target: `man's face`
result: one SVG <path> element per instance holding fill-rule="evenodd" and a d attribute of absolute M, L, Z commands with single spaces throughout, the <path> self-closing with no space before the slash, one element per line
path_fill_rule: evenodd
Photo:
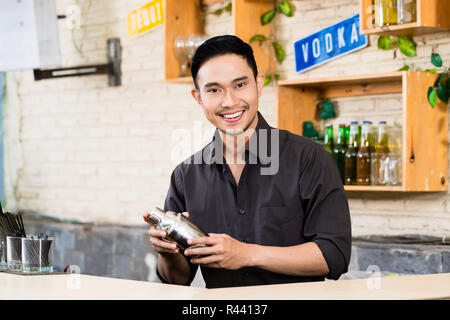
<path fill-rule="evenodd" d="M 204 63 L 200 68 L 197 75 L 197 82 L 199 89 L 193 89 L 192 94 L 197 103 L 201 105 L 207 119 L 222 132 L 229 135 L 238 135 L 244 132 L 249 128 L 255 128 L 257 121 L 258 99 L 261 94 L 264 79 L 264 75 L 258 75 L 256 81 L 252 70 L 243 57 L 235 54 L 226 54 L 228 55 L 218 56 L 213 58 Z"/>

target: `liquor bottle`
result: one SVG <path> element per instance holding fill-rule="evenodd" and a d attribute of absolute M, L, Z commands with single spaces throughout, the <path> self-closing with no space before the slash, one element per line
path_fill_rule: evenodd
<path fill-rule="evenodd" d="M 357 141 L 358 143 L 358 147 L 360 146 L 361 136 L 362 128 L 361 130 L 361 125 L 358 124 L 358 137 Z"/>
<path fill-rule="evenodd" d="M 393 25 L 397 24 L 397 0 L 375 0 L 375 26 L 378 27 Z"/>
<path fill-rule="evenodd" d="M 374 129 L 372 126 L 372 122 L 370 121 L 363 121 L 363 125 L 365 123 L 367 123 L 369 128 L 368 130 L 369 140 L 369 152 L 371 153 L 375 152 L 375 134 Z"/>
<path fill-rule="evenodd" d="M 323 145 L 326 151 L 332 156 L 333 156 L 334 139 L 333 134 L 333 125 L 331 124 L 327 124 L 325 127 L 325 132 L 324 143 Z"/>
<path fill-rule="evenodd" d="M 371 167 L 370 158 L 370 153 L 369 130 L 369 122 L 364 120 L 362 128 L 362 133 L 359 150 L 358 150 L 356 163 L 357 173 L 356 175 L 357 185 L 370 185 L 370 165 Z"/>
<path fill-rule="evenodd" d="M 345 135 L 345 143 L 348 147 L 349 143 L 350 129 L 350 125 L 348 125 L 346 126 Z"/>
<path fill-rule="evenodd" d="M 386 160 L 390 151 L 388 144 L 388 136 L 386 128 L 386 121 L 380 121 L 378 129 L 378 138 L 377 143 L 375 149 L 375 153 L 372 154 L 372 164 L 373 164 L 371 168 L 372 172 L 372 183 L 375 185 L 386 185 L 385 175 L 386 169 L 386 164 L 387 166 Z"/>
<path fill-rule="evenodd" d="M 349 141 L 347 150 L 345 154 L 345 167 L 344 184 L 349 185 L 356 185 L 356 159 L 358 151 L 358 121 L 352 121 L 350 126 L 350 130 Z"/>
<path fill-rule="evenodd" d="M 386 4 L 385 9 L 386 7 L 386 21 L 385 25 L 387 26 L 392 25 L 396 25 L 397 23 L 397 0 L 385 0 Z"/>
<path fill-rule="evenodd" d="M 346 148 L 347 148 L 345 136 L 346 136 L 346 125 L 344 124 L 340 124 L 339 126 L 337 139 L 333 149 L 333 157 L 335 162 L 337 166 L 341 177 L 342 183 L 344 183 L 345 179 L 345 156 Z"/>

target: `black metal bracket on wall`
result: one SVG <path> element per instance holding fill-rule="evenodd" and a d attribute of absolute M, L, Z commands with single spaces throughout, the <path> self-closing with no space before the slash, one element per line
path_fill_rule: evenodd
<path fill-rule="evenodd" d="M 50 69 L 34 69 L 34 77 L 35 81 L 47 79 L 59 78 L 66 77 L 83 76 L 103 74 L 108 74 L 108 86 L 121 86 L 121 53 L 120 38 L 111 38 L 107 40 L 107 55 L 108 63 L 99 65 L 91 65 L 70 67 Z"/>

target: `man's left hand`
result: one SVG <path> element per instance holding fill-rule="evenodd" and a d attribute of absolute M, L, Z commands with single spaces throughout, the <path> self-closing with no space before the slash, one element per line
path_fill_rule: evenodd
<path fill-rule="evenodd" d="M 208 237 L 195 238 L 188 241 L 191 246 L 185 252 L 185 256 L 192 256 L 191 263 L 198 264 L 206 267 L 217 268 L 221 268 L 233 270 L 239 269 L 245 266 L 245 263 L 249 257 L 247 253 L 248 245 L 233 238 L 226 234 L 218 234 L 210 233 Z M 191 247 L 196 245 L 206 245 L 199 247 Z"/>

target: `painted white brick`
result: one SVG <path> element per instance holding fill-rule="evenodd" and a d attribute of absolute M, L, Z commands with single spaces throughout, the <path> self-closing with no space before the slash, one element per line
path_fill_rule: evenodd
<path fill-rule="evenodd" d="M 192 84 L 176 84 L 163 82 L 163 27 L 135 39 L 128 39 L 126 33 L 126 13 L 144 4 L 141 0 L 119 1 L 76 1 L 82 11 L 82 28 L 73 31 L 68 30 L 63 21 L 58 21 L 64 67 L 92 63 L 106 63 L 106 38 L 116 36 L 120 37 L 122 46 L 122 87 L 108 87 L 106 75 L 35 81 L 31 70 L 8 73 L 8 88 L 18 93 L 13 98 L 10 92 L 4 115 L 5 141 L 7 149 L 5 165 L 11 177 L 6 185 L 7 200 L 19 209 L 28 209 L 82 221 L 103 221 L 134 224 L 141 224 L 141 213 L 152 205 L 162 205 L 167 191 L 171 172 L 178 163 L 171 158 L 175 142 L 171 134 L 177 129 L 185 130 L 190 139 L 194 139 L 196 121 L 202 125 L 203 143 L 209 142 L 214 129 L 190 95 Z M 311 78 L 395 71 L 406 63 L 416 70 L 431 68 L 430 52 L 439 52 L 445 61 L 450 61 L 449 32 L 413 37 L 418 45 L 418 57 L 406 58 L 397 50 L 382 51 L 377 49 L 377 36 L 370 36 L 368 48 L 335 60 L 301 75 L 295 74 L 293 43 L 304 36 L 356 14 L 359 6 L 354 0 L 304 0 L 292 2 L 296 8 L 294 17 L 290 18 L 278 15 L 274 21 L 277 31 L 277 39 L 285 48 L 287 55 L 285 62 L 277 68 L 283 79 Z M 384 234 L 420 233 L 437 235 L 450 233 L 450 210 L 447 206 L 449 193 L 402 195 L 362 193 L 349 197 L 354 235 L 375 233 Z M 400 94 L 365 98 L 336 99 L 338 116 L 334 123 L 352 120 L 387 120 L 389 124 L 402 125 Z M 207 15 L 205 31 L 209 36 L 231 32 L 232 17 L 227 13 L 220 16 Z M 275 89 L 270 85 L 264 89 L 260 102 L 260 110 L 271 125 L 275 126 L 276 110 Z M 56 1 L 58 12 L 63 13 L 73 0 Z M 192 145 L 186 155 L 196 151 L 197 146 Z M 218 3 L 208 9 L 214 10 L 224 4 Z M 76 50 L 74 42 L 80 47 L 81 53 Z"/>

